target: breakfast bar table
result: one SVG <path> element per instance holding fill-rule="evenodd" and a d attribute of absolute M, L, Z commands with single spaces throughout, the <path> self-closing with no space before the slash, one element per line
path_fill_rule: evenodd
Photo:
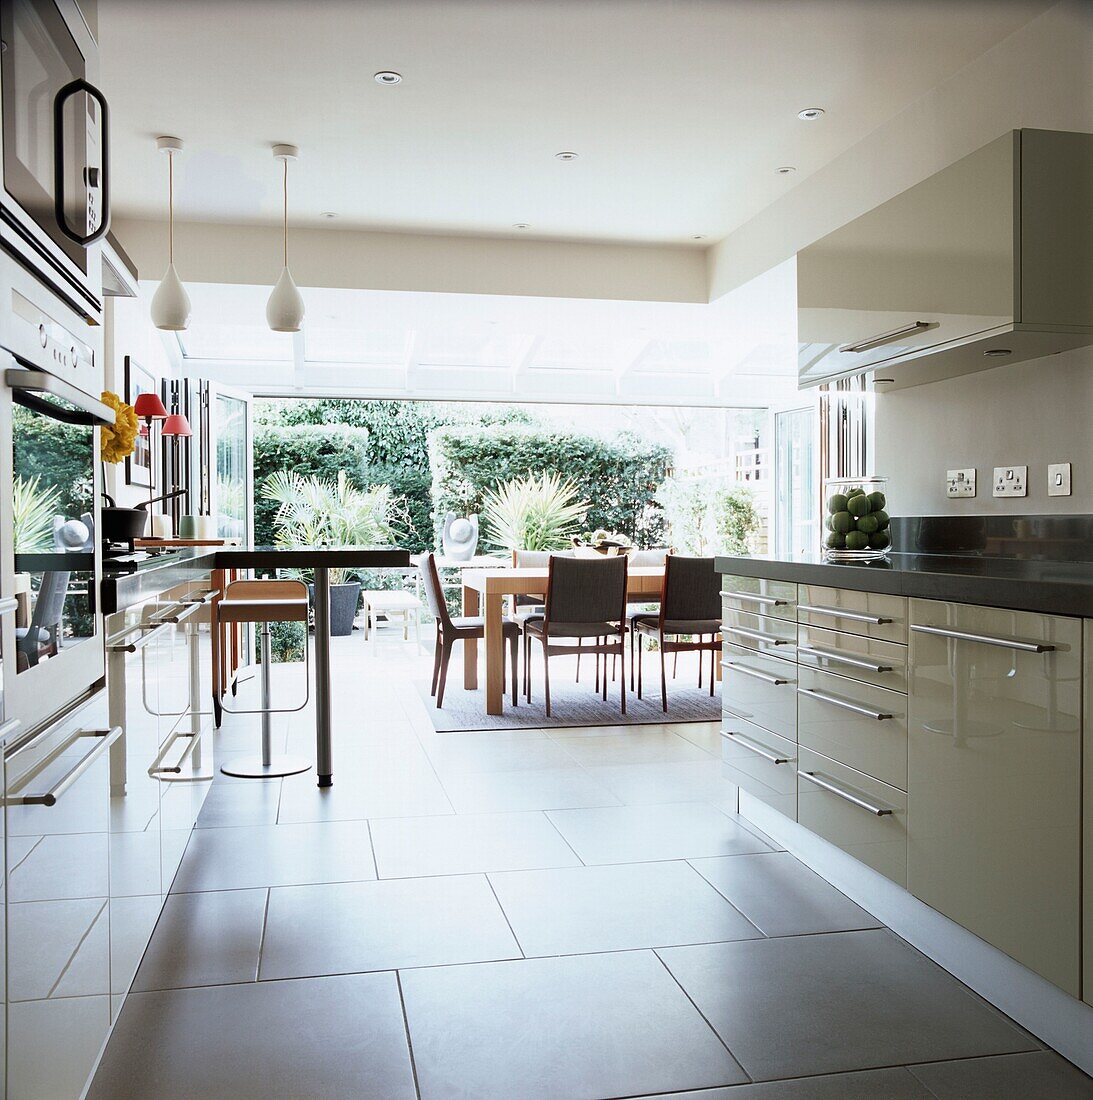
<path fill-rule="evenodd" d="M 485 708 L 487 715 L 503 714 L 503 679 L 504 657 L 503 614 L 504 597 L 512 595 L 545 595 L 548 581 L 548 569 L 544 567 L 515 567 L 465 571 L 463 575 L 463 615 L 483 615 L 485 620 L 486 681 Z M 633 598 L 660 596 L 665 570 L 663 565 L 630 567 L 627 573 L 627 596 Z M 478 644 L 475 639 L 464 640 L 464 688 L 474 691 L 478 686 Z"/>
<path fill-rule="evenodd" d="M 319 787 L 330 787 L 333 783 L 330 635 L 330 589 L 329 570 L 333 568 L 366 569 L 409 568 L 410 552 L 394 547 L 301 546 L 269 546 L 265 547 L 225 547 L 214 552 L 212 588 L 222 593 L 226 589 L 228 574 L 244 570 L 270 570 L 287 569 L 310 570 L 314 576 L 315 687 L 316 709 L 316 767 Z M 219 629 L 212 631 L 213 701 L 219 725 L 222 698 L 227 685 L 224 669 L 223 638 Z"/>

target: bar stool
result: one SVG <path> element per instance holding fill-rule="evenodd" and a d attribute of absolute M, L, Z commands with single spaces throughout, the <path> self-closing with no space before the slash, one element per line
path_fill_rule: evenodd
<path fill-rule="evenodd" d="M 222 765 L 221 770 L 225 775 L 243 778 L 260 778 L 281 777 L 301 773 L 311 769 L 310 761 L 303 757 L 271 753 L 271 718 L 274 713 L 289 713 L 302 710 L 310 699 L 310 669 L 306 625 L 308 621 L 308 594 L 306 585 L 297 580 L 238 580 L 230 583 L 216 606 L 217 630 L 222 623 L 261 623 L 261 656 L 260 661 L 261 707 L 251 709 L 236 709 L 223 705 L 223 710 L 237 714 L 262 714 L 261 757 L 248 757 L 241 761 Z M 298 707 L 273 708 L 271 697 L 271 626 L 272 622 L 300 622 L 304 624 L 305 699 Z"/>

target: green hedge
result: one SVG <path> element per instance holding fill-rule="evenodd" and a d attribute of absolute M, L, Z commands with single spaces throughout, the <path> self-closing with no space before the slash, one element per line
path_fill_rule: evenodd
<path fill-rule="evenodd" d="M 323 425 L 275 425 L 258 423 L 254 430 L 255 543 L 268 546 L 274 539 L 273 519 L 277 509 L 276 503 L 262 498 L 261 490 L 267 478 L 277 470 L 292 469 L 305 476 L 312 475 L 333 479 L 344 469 L 356 487 L 365 488 L 372 484 L 368 461 L 369 434 L 365 428 L 329 424 Z"/>
<path fill-rule="evenodd" d="M 592 503 L 584 524 L 586 529 L 602 528 L 626 534 L 640 547 L 662 545 L 665 537 L 664 515 L 656 496 L 673 453 L 670 448 L 626 432 L 608 441 L 589 435 L 524 425 L 444 427 L 432 431 L 429 441 L 433 472 L 432 487 L 435 524 L 438 530 L 448 510 L 461 515 L 482 511 L 484 491 L 514 477 L 555 471 L 574 483 L 581 496 Z"/>

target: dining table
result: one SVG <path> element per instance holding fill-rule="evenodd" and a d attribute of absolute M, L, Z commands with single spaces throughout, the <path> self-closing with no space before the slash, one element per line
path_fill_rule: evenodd
<path fill-rule="evenodd" d="M 391 546 L 294 546 L 225 546 L 212 552 L 212 587 L 218 593 L 213 602 L 218 602 L 231 578 L 246 570 L 269 570 L 290 569 L 312 571 L 314 579 L 314 676 L 316 731 L 316 767 L 318 787 L 330 787 L 333 783 L 332 694 L 330 635 L 330 569 L 407 569 L 410 565 L 409 551 Z M 233 661 L 226 659 L 225 647 L 234 643 L 226 639 L 222 629 L 212 631 L 213 701 L 219 725 L 222 694 L 230 685 Z"/>
<path fill-rule="evenodd" d="M 485 712 L 490 715 L 501 715 L 504 709 L 503 675 L 504 671 L 504 604 L 506 597 L 537 595 L 545 598 L 548 580 L 548 567 L 517 567 L 465 570 L 462 577 L 463 593 L 463 615 L 484 616 L 485 680 Z M 641 597 L 658 597 L 662 591 L 665 569 L 663 565 L 630 567 L 627 572 L 627 598 L 638 602 Z M 465 690 L 477 690 L 479 685 L 478 642 L 475 638 L 463 641 L 463 669 Z"/>

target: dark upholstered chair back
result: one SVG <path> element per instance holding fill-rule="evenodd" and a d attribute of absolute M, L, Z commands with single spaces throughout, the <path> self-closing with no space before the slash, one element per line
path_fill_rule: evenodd
<path fill-rule="evenodd" d="M 555 555 L 550 557 L 548 589 L 546 599 L 545 617 L 551 624 L 614 622 L 625 616 L 627 576 L 627 560 L 625 556 L 594 558 L 583 558 Z"/>
<path fill-rule="evenodd" d="M 436 563 L 434 553 L 430 552 L 422 557 L 419 565 L 429 610 L 443 629 L 451 629 L 451 620 L 447 607 Z"/>
<path fill-rule="evenodd" d="M 692 621 L 721 619 L 720 577 L 715 570 L 715 559 L 711 557 L 686 557 L 672 554 L 666 558 L 664 590 L 661 609 L 663 619 L 673 621 Z"/>

